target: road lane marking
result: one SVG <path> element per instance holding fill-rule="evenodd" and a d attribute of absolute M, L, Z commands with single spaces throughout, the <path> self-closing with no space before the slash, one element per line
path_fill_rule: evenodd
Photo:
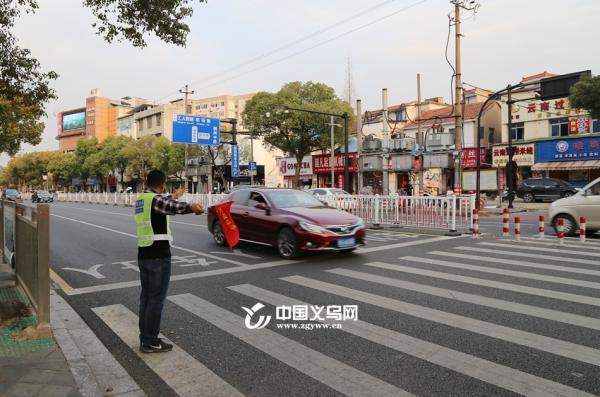
<path fill-rule="evenodd" d="M 548 298 L 562 300 L 582 304 L 586 304 L 594 306 L 600 306 L 600 298 L 586 296 L 562 292 L 553 290 L 530 287 L 523 285 L 501 282 L 480 278 L 463 276 L 449 273 L 419 269 L 411 267 L 377 262 L 364 264 L 367 266 L 408 273 L 469 284 L 487 287 Z"/>
<path fill-rule="evenodd" d="M 360 302 L 372 305 L 422 319 L 501 340 L 590 364 L 600 367 L 600 350 L 558 339 L 512 328 L 495 323 L 488 322 L 427 307 L 358 290 L 300 276 L 283 277 L 282 280 L 313 289 L 340 296 Z"/>
<path fill-rule="evenodd" d="M 261 257 L 248 254 L 244 253 L 241 249 L 237 249 L 232 252 L 226 251 L 211 251 L 212 254 L 223 255 L 229 255 L 242 257 L 252 259 L 261 259 Z"/>
<path fill-rule="evenodd" d="M 341 331 L 349 333 L 383 346 L 451 370 L 513 392 L 524 395 L 540 397 L 553 396 L 577 396 L 589 394 L 552 381 L 523 372 L 471 355 L 372 324 L 359 320 L 344 323 Z M 301 301 L 248 284 L 227 287 L 239 293 L 270 304 L 275 306 L 284 305 L 310 305 L 311 303 Z M 289 277 L 286 281 L 294 282 L 295 278 Z"/>
<path fill-rule="evenodd" d="M 583 287 L 593 289 L 600 289 L 600 283 L 590 281 L 566 278 L 564 277 L 549 276 L 540 274 L 496 268 L 484 266 L 479 266 L 428 258 L 408 256 L 404 256 L 397 259 L 420 263 L 430 264 L 449 268 L 469 270 L 485 273 L 495 274 L 514 277 L 567 285 Z M 439 252 L 438 255 L 444 255 L 444 252 Z"/>
<path fill-rule="evenodd" d="M 266 328 L 250 330 L 245 327 L 243 318 L 217 306 L 192 294 L 182 294 L 167 297 L 170 301 L 216 327 L 236 337 L 240 340 L 333 389 L 348 396 L 412 396 L 414 395 L 361 371 Z"/>
<path fill-rule="evenodd" d="M 104 279 L 107 277 L 103 275 L 97 270 L 101 267 L 105 265 L 101 264 L 97 264 L 92 266 L 88 268 L 88 270 L 76 268 L 66 267 L 61 268 L 62 270 L 66 270 L 73 271 L 89 275 L 97 279 Z"/>
<path fill-rule="evenodd" d="M 570 267 L 566 266 L 552 265 L 530 262 L 519 260 L 514 260 L 494 257 L 464 254 L 444 251 L 432 251 L 427 254 L 449 257 L 453 257 L 463 259 L 468 259 L 481 261 L 494 264 L 498 263 L 524 267 L 529 267 L 547 270 L 553 270 L 557 271 L 596 276 L 600 276 L 600 271 L 587 269 Z"/>
<path fill-rule="evenodd" d="M 526 240 L 526 244 L 532 244 L 554 246 L 559 247 L 559 242 L 555 239 L 546 238 L 544 239 L 539 239 L 539 237 L 521 237 L 522 240 Z M 587 239 L 585 243 L 576 244 L 566 244 L 560 247 L 573 248 L 578 248 L 590 250 L 600 250 L 600 246 L 592 244 L 587 244 L 591 241 Z M 569 242 L 573 243 L 573 241 Z"/>
<path fill-rule="evenodd" d="M 68 295 L 70 295 L 73 290 L 73 288 L 61 277 L 51 268 L 49 270 L 49 275 L 51 280 L 55 283 Z"/>
<path fill-rule="evenodd" d="M 182 281 L 200 278 L 209 277 L 248 271 L 263 269 L 294 264 L 300 262 L 293 260 L 280 260 L 276 261 L 241 267 L 233 267 L 221 269 L 198 272 L 174 275 L 171 276 L 170 281 Z M 67 295 L 78 295 L 85 294 L 108 291 L 127 288 L 138 287 L 140 284 L 139 280 L 102 284 L 85 287 L 75 288 Z"/>
<path fill-rule="evenodd" d="M 327 271 L 326 272 L 356 279 L 389 286 L 463 302 L 526 315 L 530 316 L 592 329 L 600 331 L 600 319 L 534 306 L 473 294 L 463 292 L 458 290 L 446 289 L 432 286 L 415 282 L 410 282 L 382 276 L 340 268 L 335 268 Z"/>
<path fill-rule="evenodd" d="M 222 262 L 230 263 L 242 267 L 249 266 L 248 264 L 233 260 L 216 256 L 211 254 L 201 252 L 178 246 L 174 245 L 171 248 L 180 250 L 186 252 L 192 253 L 198 255 L 207 257 L 218 260 Z M 55 214 L 51 214 L 52 216 L 93 227 L 108 231 L 112 233 L 116 233 L 137 239 L 137 236 L 133 234 L 124 232 L 114 229 L 79 220 Z"/>
<path fill-rule="evenodd" d="M 507 247 L 515 249 L 520 249 L 534 251 L 539 251 L 556 253 L 561 254 L 567 254 L 583 256 L 600 257 L 600 253 L 593 252 L 571 251 L 563 249 L 558 249 L 543 247 L 538 247 L 530 246 L 523 244 L 509 244 L 501 243 L 485 242 L 481 242 L 477 244 L 480 245 L 498 247 Z"/>
<path fill-rule="evenodd" d="M 175 344 L 171 352 L 162 354 L 144 354 L 139 351 L 139 336 L 138 317 L 123 305 L 117 304 L 115 305 L 92 308 L 93 312 L 127 345 L 134 351 L 141 360 L 180 396 L 185 397 L 205 396 L 226 397 L 230 396 L 239 397 L 244 396 L 239 391 L 222 379 Z M 161 335 L 164 340 L 171 343 L 168 339 Z"/>
<path fill-rule="evenodd" d="M 366 248 L 360 248 L 355 251 L 357 253 L 365 253 L 374 252 L 399 248 L 410 246 L 426 244 L 458 238 L 459 237 L 442 236 L 423 240 L 416 240 L 405 242 L 386 245 Z M 368 233 L 367 238 L 368 240 Z"/>
<path fill-rule="evenodd" d="M 459 250 L 463 250 L 496 254 L 499 254 L 503 256 L 515 256 L 523 258 L 545 259 L 551 261 L 567 261 L 572 264 L 576 263 L 579 264 L 600 265 L 600 261 L 596 260 L 593 260 L 574 258 L 571 257 L 567 260 L 559 256 L 555 255 L 554 256 L 538 254 L 523 252 L 519 252 L 508 250 L 498 250 L 475 247 L 462 246 L 454 247 L 454 248 Z"/>
<path fill-rule="evenodd" d="M 94 212 L 98 213 L 115 215 L 122 216 L 120 217 L 129 215 L 131 214 L 116 212 L 97 210 L 78 207 L 72 207 L 61 205 L 54 205 L 59 208 L 70 209 L 76 209 L 84 211 Z M 171 223 L 174 224 L 188 225 L 191 226 L 207 228 L 207 225 L 203 224 L 185 223 L 187 222 L 175 221 L 171 220 Z M 132 211 L 131 215 L 133 216 L 133 212 Z"/>

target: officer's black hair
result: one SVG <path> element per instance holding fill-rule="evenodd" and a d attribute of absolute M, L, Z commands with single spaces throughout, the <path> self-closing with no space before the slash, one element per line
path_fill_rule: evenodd
<path fill-rule="evenodd" d="M 162 171 L 158 170 L 153 170 L 148 173 L 148 174 L 146 178 L 146 183 L 148 187 L 158 187 L 163 184 L 166 180 L 166 176 Z"/>

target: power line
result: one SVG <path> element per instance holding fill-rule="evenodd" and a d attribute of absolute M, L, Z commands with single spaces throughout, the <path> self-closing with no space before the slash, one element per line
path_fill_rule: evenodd
<path fill-rule="evenodd" d="M 245 75 L 265 68 L 284 61 L 288 59 L 302 54 L 336 40 L 347 35 L 375 24 L 414 7 L 429 0 L 420 0 L 412 4 L 388 15 L 375 19 L 368 23 L 364 24 L 326 40 L 304 49 L 298 51 L 289 55 L 275 60 L 268 63 L 233 76 L 201 87 L 198 89 L 200 90 L 225 82 L 241 77 Z"/>
<path fill-rule="evenodd" d="M 333 29 L 338 26 L 345 24 L 355 19 L 363 16 L 382 7 L 398 0 L 386 0 L 350 16 L 339 21 L 331 25 L 325 27 L 273 49 L 251 58 L 222 71 L 190 83 L 188 84 L 193 85 L 203 82 L 209 81 L 233 71 L 247 66 L 286 49 L 294 46 Z M 159 101 L 177 92 L 176 90 L 159 99 Z"/>

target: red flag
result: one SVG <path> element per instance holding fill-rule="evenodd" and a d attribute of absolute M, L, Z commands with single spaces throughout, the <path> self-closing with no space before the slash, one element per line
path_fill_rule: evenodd
<path fill-rule="evenodd" d="M 214 206 L 215 210 L 221 224 L 227 243 L 231 250 L 238 244 L 239 240 L 239 230 L 232 217 L 230 212 L 230 208 L 234 201 L 230 200 L 223 203 Z"/>

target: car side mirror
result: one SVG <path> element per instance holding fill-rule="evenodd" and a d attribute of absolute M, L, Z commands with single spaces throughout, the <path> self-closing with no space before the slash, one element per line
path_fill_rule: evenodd
<path fill-rule="evenodd" d="M 587 189 L 583 192 L 583 196 L 590 196 L 592 195 L 592 191 L 591 189 Z"/>
<path fill-rule="evenodd" d="M 264 203 L 259 203 L 254 206 L 256 209 L 265 210 L 267 209 L 267 205 Z"/>

